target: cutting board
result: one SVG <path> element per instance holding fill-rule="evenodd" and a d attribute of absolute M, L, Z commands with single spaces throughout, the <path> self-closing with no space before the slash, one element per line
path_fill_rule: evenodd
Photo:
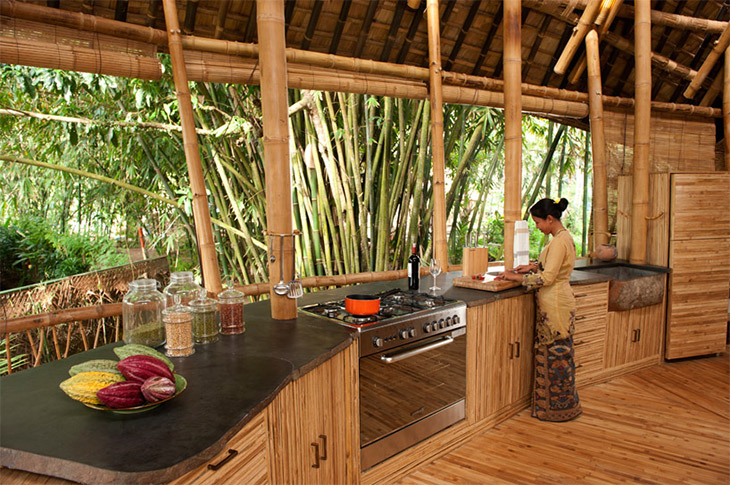
<path fill-rule="evenodd" d="M 453 278 L 453 286 L 462 287 L 486 291 L 493 292 L 497 292 L 521 286 L 520 282 L 505 280 L 495 280 L 486 282 L 477 279 L 473 279 L 469 276 L 464 276 L 460 277 Z"/>

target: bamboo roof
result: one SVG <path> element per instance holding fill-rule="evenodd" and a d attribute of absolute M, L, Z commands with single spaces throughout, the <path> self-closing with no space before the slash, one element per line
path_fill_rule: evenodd
<path fill-rule="evenodd" d="M 285 0 L 286 48 L 424 68 L 428 67 L 428 41 L 424 0 Z M 658 0 L 652 2 L 652 101 L 721 108 L 722 60 L 716 62 L 692 99 L 685 98 L 683 94 L 712 50 L 730 20 L 730 6 L 721 0 Z M 522 82 L 537 86 L 556 88 L 585 93 L 587 89 L 586 73 L 570 82 L 573 72 L 586 56 L 583 41 L 563 74 L 556 73 L 554 68 L 589 0 L 522 0 Z M 446 72 L 472 75 L 503 80 L 502 40 L 503 2 L 498 0 L 441 0 L 439 4 L 442 66 Z M 183 35 L 257 44 L 256 5 L 255 0 L 176 0 Z M 604 96 L 634 98 L 634 27 L 633 0 L 625 0 L 600 43 L 600 58 Z M 165 23 L 161 0 L 48 0 L 23 2 L 115 20 L 165 31 Z M 0 0 L 5 6 L 22 0 Z M 159 51 L 166 51 L 166 45 L 157 45 Z"/>

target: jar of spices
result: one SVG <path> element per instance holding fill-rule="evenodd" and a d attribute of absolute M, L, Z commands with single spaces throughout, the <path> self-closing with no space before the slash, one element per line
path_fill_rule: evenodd
<path fill-rule="evenodd" d="M 243 318 L 244 293 L 234 289 L 232 281 L 228 284 L 229 288 L 218 295 L 221 329 L 220 327 L 220 334 L 229 335 L 239 334 L 245 332 L 245 324 Z"/>
<path fill-rule="evenodd" d="M 170 279 L 170 283 L 164 288 L 163 292 L 167 298 L 167 306 L 173 306 L 173 298 L 176 293 L 181 295 L 181 305 L 187 305 L 200 294 L 201 287 L 194 281 L 193 272 L 189 271 L 171 272 Z"/>
<path fill-rule="evenodd" d="M 129 292 L 124 296 L 122 310 L 124 334 L 123 338 L 125 343 L 140 344 L 155 348 L 165 343 L 165 332 L 162 320 L 162 313 L 166 306 L 165 296 L 157 290 L 157 281 L 153 279 L 139 279 L 129 283 Z"/>
<path fill-rule="evenodd" d="M 195 343 L 208 343 L 217 341 L 219 339 L 218 332 L 219 325 L 218 320 L 217 301 L 207 297 L 205 288 L 202 288 L 197 299 L 192 300 L 189 304 L 193 315 L 193 337 Z"/>
<path fill-rule="evenodd" d="M 193 316 L 189 307 L 181 304 L 181 296 L 177 294 L 173 297 L 174 305 L 165 309 L 162 318 L 164 323 L 166 335 L 166 342 L 165 347 L 167 356 L 172 357 L 185 357 L 191 355 L 195 352 L 192 331 L 192 324 Z"/>

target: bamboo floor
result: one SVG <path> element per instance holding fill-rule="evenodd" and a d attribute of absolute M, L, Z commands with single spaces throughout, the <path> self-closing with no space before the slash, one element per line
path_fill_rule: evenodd
<path fill-rule="evenodd" d="M 726 352 L 719 356 L 663 364 L 579 391 L 584 414 L 574 421 L 563 423 L 546 423 L 531 417 L 529 409 L 477 436 L 461 447 L 406 476 L 398 483 L 402 485 L 562 483 L 573 484 L 639 483 L 644 484 L 730 484 L 730 361 Z"/>

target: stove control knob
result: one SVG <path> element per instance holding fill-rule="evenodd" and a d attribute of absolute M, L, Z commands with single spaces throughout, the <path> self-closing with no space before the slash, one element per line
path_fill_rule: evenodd
<path fill-rule="evenodd" d="M 409 337 L 413 338 L 414 337 L 416 336 L 416 332 L 415 328 L 411 327 L 410 329 L 409 327 L 408 333 Z"/>
<path fill-rule="evenodd" d="M 380 337 L 377 337 L 373 338 L 373 345 L 375 348 L 382 347 L 384 344 L 383 339 Z"/>
<path fill-rule="evenodd" d="M 452 318 L 453 325 L 458 325 L 460 322 L 460 317 L 456 315 Z"/>
<path fill-rule="evenodd" d="M 446 327 L 450 327 L 452 324 L 452 318 L 450 317 L 448 317 L 445 319 Z"/>
<path fill-rule="evenodd" d="M 401 339 L 407 339 L 409 335 L 408 334 L 408 330 L 406 329 L 402 329 L 400 330 L 399 331 L 399 335 Z"/>
<path fill-rule="evenodd" d="M 426 333 L 430 333 L 431 331 L 431 324 L 429 323 L 425 323 L 423 326 L 423 331 Z"/>
<path fill-rule="evenodd" d="M 433 331 L 434 331 L 438 330 L 439 326 L 437 321 L 433 321 L 431 324 L 431 327 Z"/>
<path fill-rule="evenodd" d="M 445 323 L 444 319 L 440 319 L 438 323 L 440 329 L 441 327 L 441 329 L 445 328 Z"/>

